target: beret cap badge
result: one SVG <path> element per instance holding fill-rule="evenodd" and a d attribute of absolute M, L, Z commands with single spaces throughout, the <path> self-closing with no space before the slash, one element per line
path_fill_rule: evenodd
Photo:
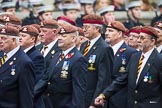
<path fill-rule="evenodd" d="M 65 33 L 65 29 L 63 28 L 62 27 L 60 33 Z"/>
<path fill-rule="evenodd" d="M 5 16 L 3 17 L 5 21 L 10 21 L 10 18 L 7 16 Z"/>
<path fill-rule="evenodd" d="M 1 33 L 6 33 L 6 31 L 7 30 L 3 29 L 2 28 Z"/>
<path fill-rule="evenodd" d="M 27 28 L 26 27 L 22 29 L 24 30 L 21 31 L 27 32 Z"/>

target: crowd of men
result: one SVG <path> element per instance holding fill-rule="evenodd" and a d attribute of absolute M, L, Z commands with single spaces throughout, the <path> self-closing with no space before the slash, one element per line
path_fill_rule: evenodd
<path fill-rule="evenodd" d="M 154 22 L 152 26 L 146 26 L 139 21 L 140 17 L 140 7 L 141 5 L 139 1 L 130 2 L 128 6 L 128 12 L 129 20 L 123 23 L 115 20 L 114 13 L 114 6 L 106 6 L 98 10 L 99 15 L 94 13 L 92 7 L 93 1 L 83 0 L 82 3 L 85 11 L 81 18 L 77 18 L 74 14 L 77 9 L 73 4 L 67 4 L 64 8 L 64 15 L 59 16 L 57 19 L 53 19 L 52 14 L 53 7 L 47 6 L 38 6 L 38 17 L 28 17 L 22 20 L 15 15 L 15 5 L 12 1 L 3 2 L 2 8 L 4 12 L 0 16 L 0 108 L 162 108 L 162 21 L 158 20 L 158 18 L 153 19 Z M 162 9 L 162 2 L 159 4 L 159 8 Z"/>

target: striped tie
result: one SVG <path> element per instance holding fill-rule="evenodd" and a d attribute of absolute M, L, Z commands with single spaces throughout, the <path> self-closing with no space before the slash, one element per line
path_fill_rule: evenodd
<path fill-rule="evenodd" d="M 87 52 L 88 53 L 90 46 L 90 42 L 89 40 L 84 50 L 83 55 L 84 56 L 86 56 Z"/>
<path fill-rule="evenodd" d="M 5 62 L 7 57 L 6 53 L 1 59 L 1 67 Z"/>
<path fill-rule="evenodd" d="M 62 60 L 65 56 L 63 52 L 62 52 L 59 57 L 57 64 L 62 61 Z"/>
<path fill-rule="evenodd" d="M 43 56 L 45 52 L 48 47 L 49 46 L 44 45 L 42 51 L 41 52 Z"/>
<path fill-rule="evenodd" d="M 137 72 L 137 77 L 139 73 L 144 59 L 144 55 L 143 54 L 140 60 L 139 60 Z"/>

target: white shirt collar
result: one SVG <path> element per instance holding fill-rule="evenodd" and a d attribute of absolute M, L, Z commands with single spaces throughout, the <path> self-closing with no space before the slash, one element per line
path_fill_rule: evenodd
<path fill-rule="evenodd" d="M 24 50 L 25 54 L 26 53 L 35 45 L 33 45 L 29 47 Z"/>
<path fill-rule="evenodd" d="M 119 42 L 113 46 L 112 47 L 114 54 L 114 56 L 124 42 L 123 40 Z"/>
<path fill-rule="evenodd" d="M 157 51 L 160 53 L 162 49 L 162 45 L 161 45 L 157 47 Z"/>
<path fill-rule="evenodd" d="M 100 34 L 99 36 L 98 36 L 95 38 L 91 40 L 90 39 L 90 44 L 89 51 L 91 48 L 101 36 Z"/>
<path fill-rule="evenodd" d="M 63 52 L 65 56 L 75 47 L 75 45 L 70 48 L 64 51 Z"/>
<path fill-rule="evenodd" d="M 145 53 L 146 54 L 142 53 L 141 57 L 143 54 L 145 58 L 149 58 L 149 57 L 153 51 L 154 49 L 153 47 L 152 49 Z"/>
<path fill-rule="evenodd" d="M 145 53 L 146 54 L 142 53 L 141 56 L 144 55 L 144 59 L 139 73 L 136 80 L 136 85 L 138 81 L 141 73 L 143 69 L 146 64 L 147 61 L 152 53 L 154 49 L 153 47 L 152 49 Z M 140 57 L 140 59 L 141 59 L 141 58 Z"/>
<path fill-rule="evenodd" d="M 44 54 L 44 58 L 45 57 L 55 44 L 56 43 L 58 39 L 57 39 L 53 41 L 47 45 L 48 47 L 45 52 Z"/>
<path fill-rule="evenodd" d="M 12 50 L 11 51 L 7 53 L 7 57 L 5 62 L 11 58 L 20 48 L 20 46 L 18 46 Z"/>

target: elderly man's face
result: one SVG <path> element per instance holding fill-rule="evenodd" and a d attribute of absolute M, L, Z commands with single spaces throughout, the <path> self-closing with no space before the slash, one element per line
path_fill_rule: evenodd
<path fill-rule="evenodd" d="M 13 38 L 6 35 L 0 35 L 0 49 L 5 52 L 7 52 L 11 51 L 12 44 L 13 42 Z"/>

